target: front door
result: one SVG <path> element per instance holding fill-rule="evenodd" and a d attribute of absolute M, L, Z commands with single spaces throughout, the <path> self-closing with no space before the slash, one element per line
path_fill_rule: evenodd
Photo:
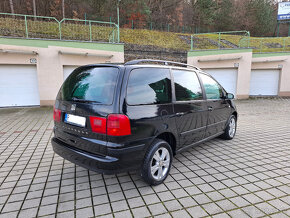
<path fill-rule="evenodd" d="M 211 77 L 200 72 L 200 76 L 203 83 L 204 89 L 206 94 L 207 102 L 208 116 L 206 133 L 205 134 L 205 138 L 221 133 L 224 131 L 225 127 L 231 112 L 231 107 L 223 97 L 225 94 L 221 86 Z"/>
<path fill-rule="evenodd" d="M 175 95 L 174 108 L 175 117 L 177 129 L 179 135 L 180 141 L 180 148 L 184 147 L 189 146 L 203 139 L 206 127 L 207 121 L 207 107 L 206 102 L 203 97 L 201 86 L 198 78 L 195 72 L 191 71 L 173 69 L 172 72 L 174 80 Z"/>

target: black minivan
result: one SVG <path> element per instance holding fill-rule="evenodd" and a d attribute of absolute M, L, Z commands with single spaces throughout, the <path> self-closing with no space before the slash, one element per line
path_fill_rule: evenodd
<path fill-rule="evenodd" d="M 237 112 L 233 100 L 233 94 L 227 93 L 219 83 L 208 74 L 193 66 L 174 62 L 144 59 L 131 61 L 121 65 L 113 64 L 101 64 L 81 66 L 73 71 L 63 84 L 56 98 L 53 115 L 55 124 L 52 145 L 55 152 L 64 158 L 76 164 L 101 173 L 112 174 L 135 169 L 141 169 L 141 175 L 148 184 L 155 185 L 162 183 L 169 173 L 174 155 L 190 147 L 201 143 L 218 136 L 227 139 L 232 139 L 236 134 Z"/>

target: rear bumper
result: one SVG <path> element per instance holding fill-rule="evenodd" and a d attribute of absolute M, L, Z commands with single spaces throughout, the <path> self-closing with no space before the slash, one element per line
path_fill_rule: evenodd
<path fill-rule="evenodd" d="M 145 144 L 138 145 L 127 148 L 108 148 L 107 156 L 96 155 L 76 148 L 69 145 L 61 141 L 54 137 L 51 141 L 53 147 L 53 151 L 65 159 L 71 162 L 93 171 L 106 174 L 113 174 L 136 169 L 140 168 L 143 159 L 144 153 Z"/>

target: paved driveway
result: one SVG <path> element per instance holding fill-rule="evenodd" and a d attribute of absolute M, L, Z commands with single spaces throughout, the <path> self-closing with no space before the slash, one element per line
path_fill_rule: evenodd
<path fill-rule="evenodd" d="M 53 127 L 52 116 L 52 108 L 0 109 L 0 217 L 33 217 L 37 216 L 64 217 L 90 217 L 94 216 L 119 217 L 146 217 L 150 216 L 171 217 L 207 216 L 222 217 L 262 217 L 268 215 L 281 218 L 290 217 L 290 99 L 265 99 L 257 100 L 238 101 L 237 105 L 240 114 L 237 134 L 234 140 L 226 141 L 215 139 L 177 155 L 174 161 L 173 167 L 169 176 L 164 184 L 154 187 L 147 186 L 142 180 L 139 175 L 133 172 L 109 176 L 104 176 L 75 165 L 54 154 L 50 142 Z"/>

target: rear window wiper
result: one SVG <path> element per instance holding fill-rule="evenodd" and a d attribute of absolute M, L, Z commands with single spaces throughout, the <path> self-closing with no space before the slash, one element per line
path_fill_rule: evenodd
<path fill-rule="evenodd" d="M 74 101 L 86 103 L 102 103 L 98 101 L 96 101 L 83 99 L 75 98 L 77 97 L 72 97 L 73 102 Z"/>

